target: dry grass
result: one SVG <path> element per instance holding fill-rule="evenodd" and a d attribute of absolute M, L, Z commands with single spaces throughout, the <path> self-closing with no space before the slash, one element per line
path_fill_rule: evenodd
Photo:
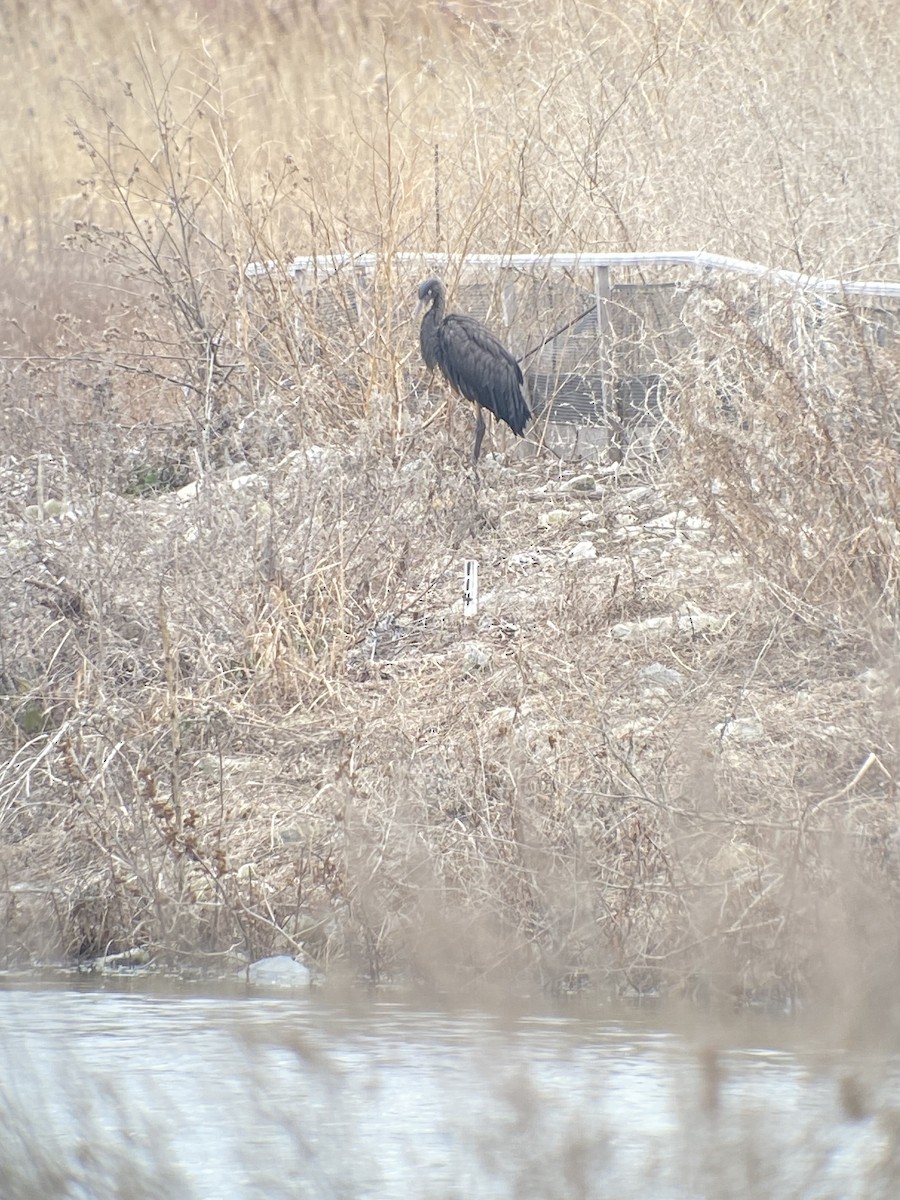
<path fill-rule="evenodd" d="M 294 948 L 379 978 L 407 971 L 441 988 L 467 978 L 785 998 L 808 984 L 866 988 L 896 961 L 896 348 L 875 346 L 864 317 L 839 307 L 818 326 L 787 297 L 698 285 L 684 310 L 698 352 L 673 363 L 669 453 L 649 481 L 622 474 L 589 498 L 566 489 L 569 468 L 546 458 L 489 463 L 475 492 L 462 463 L 468 441 L 422 410 L 407 284 L 384 258 L 365 322 L 298 300 L 286 279 L 241 284 L 244 263 L 312 251 L 642 249 L 683 244 L 829 274 L 897 276 L 897 18 L 889 4 L 687 5 L 632 3 L 615 17 L 585 5 L 314 6 L 247 2 L 237 7 L 151 5 L 140 28 L 121 5 L 53 4 L 39 30 L 17 8 L 3 80 L 20 111 L 9 110 L 2 201 L 13 234 L 5 249 L 3 463 L 0 828 L 6 959 L 91 955 L 139 943 L 175 959 Z M 467 626 L 457 608 L 463 559 L 479 559 L 485 596 L 480 623 Z M 829 352 L 797 343 L 810 328 Z M 586 539 L 596 557 L 568 557 Z"/>

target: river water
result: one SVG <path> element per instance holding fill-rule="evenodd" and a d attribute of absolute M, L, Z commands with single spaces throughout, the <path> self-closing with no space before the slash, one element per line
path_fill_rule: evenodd
<path fill-rule="evenodd" d="M 900 1072 L 886 1054 L 856 1055 L 815 1044 L 791 1018 L 742 1024 L 717 1033 L 696 1016 L 687 1023 L 640 1010 L 613 1013 L 597 1007 L 495 1013 L 429 1008 L 389 999 L 338 1000 L 321 992 L 197 994 L 157 983 L 111 986 L 0 984 L 0 1197 L 4 1200 L 166 1197 L 175 1200 L 264 1197 L 543 1200 L 559 1197 L 724 1198 L 767 1197 L 863 1198 L 900 1196 Z"/>

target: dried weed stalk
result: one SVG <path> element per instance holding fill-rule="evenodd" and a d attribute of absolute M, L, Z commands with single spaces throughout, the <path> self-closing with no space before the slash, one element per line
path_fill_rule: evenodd
<path fill-rule="evenodd" d="M 894 267 L 897 20 L 880 4 L 776 8 L 631 4 L 614 16 L 575 5 L 459 6 L 294 6 L 286 33 L 272 6 L 247 0 L 250 34 L 238 57 L 215 13 L 200 31 L 176 5 L 158 44 L 126 55 L 119 8 L 81 29 L 130 68 L 65 95 L 54 75 L 37 115 L 33 178 L 18 159 L 2 197 L 20 225 L 4 305 L 3 552 L 0 568 L 0 834 L 5 958 L 90 957 L 139 945 L 172 960 L 295 949 L 378 979 L 404 973 L 442 988 L 470 980 L 749 996 L 788 997 L 810 982 L 889 975 L 897 908 L 895 639 L 898 565 L 895 354 L 866 310 L 729 285 L 696 286 L 684 301 L 692 349 L 671 358 L 663 444 L 652 477 L 579 496 L 556 459 L 488 464 L 479 491 L 419 385 L 409 286 L 391 252 L 616 249 L 692 244 L 814 271 L 886 274 Z M 357 251 L 383 252 L 374 282 L 346 267 L 299 292 L 283 265 L 297 252 L 344 264 Z M 485 592 L 481 623 L 465 624 L 458 610 L 460 563 L 478 558 Z M 54 9 L 46 28 L 69 77 L 83 77 Z M 46 228 L 78 220 L 68 259 Z M 79 190 L 53 209 L 35 178 L 68 187 Z M 70 277 L 91 282 L 93 302 L 82 306 Z M 57 112 L 76 111 L 70 147 Z M 14 24 L 23 64 L 37 52 Z M 882 166 L 877 189 L 859 147 Z"/>

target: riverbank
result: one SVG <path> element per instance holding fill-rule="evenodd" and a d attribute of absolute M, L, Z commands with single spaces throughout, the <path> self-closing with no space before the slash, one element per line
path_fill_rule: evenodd
<path fill-rule="evenodd" d="M 199 486 L 159 495 L 97 494 L 72 482 L 55 516 L 10 504 L 6 526 L 6 762 L 2 777 L 7 960 L 90 957 L 140 946 L 167 962 L 192 961 L 240 946 L 252 957 L 285 950 L 368 979 L 417 978 L 445 989 L 472 980 L 561 989 L 615 985 L 625 994 L 674 990 L 785 999 L 857 957 L 861 978 L 891 935 L 895 860 L 890 742 L 896 699 L 890 658 L 861 618 L 787 602 L 773 570 L 764 574 L 698 502 L 668 494 L 668 486 L 536 460 L 487 461 L 477 490 L 455 451 L 409 457 L 399 471 L 370 452 L 363 436 L 355 447 L 313 446 L 255 470 L 211 472 Z M 462 617 L 464 560 L 480 562 L 479 615 Z M 57 464 L 43 463 L 47 487 Z"/>
<path fill-rule="evenodd" d="M 897 994 L 900 884 L 897 836 L 898 582 L 897 316 L 889 300 L 786 288 L 776 279 L 624 267 L 612 280 L 603 349 L 588 328 L 602 281 L 571 263 L 562 272 L 454 274 L 468 255 L 695 248 L 827 278 L 896 280 L 898 18 L 889 5 L 754 6 L 626 4 L 609 13 L 578 4 L 322 5 L 150 6 L 140 32 L 121 3 L 60 4 L 41 22 L 13 13 L 5 56 L 7 144 L 20 148 L 0 182 L 5 287 L 0 302 L 0 963 L 83 962 L 133 952 L 169 969 L 294 953 L 330 977 L 416 983 L 439 990 L 594 991 L 783 1005 L 810 994 L 862 1018 Z M 412 313 L 417 279 L 392 254 L 446 251 L 453 303 L 477 311 L 523 355 L 557 332 L 567 355 L 543 370 L 604 377 L 591 410 L 614 401 L 625 423 L 593 461 L 566 463 L 535 443 L 527 453 L 499 440 L 472 478 L 470 412 L 423 377 Z M 479 564 L 479 613 L 461 612 L 465 562 Z M 300 286 L 282 264 L 311 253 L 328 266 Z M 370 276 L 348 267 L 359 252 L 379 256 Z"/>

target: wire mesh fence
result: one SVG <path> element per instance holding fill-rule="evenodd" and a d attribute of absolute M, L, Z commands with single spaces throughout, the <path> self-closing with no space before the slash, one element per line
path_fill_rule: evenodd
<path fill-rule="evenodd" d="M 463 259 L 431 254 L 298 258 L 288 265 L 254 264 L 246 270 L 248 286 L 261 293 L 262 311 L 274 300 L 291 308 L 296 360 L 309 365 L 323 362 L 352 373 L 354 357 L 368 353 L 388 328 L 396 343 L 407 348 L 401 356 L 413 393 L 421 370 L 413 314 L 417 283 L 436 273 L 447 283 L 451 309 L 468 313 L 489 325 L 521 362 L 535 419 L 529 440 L 566 456 L 600 456 L 616 462 L 630 456 L 657 457 L 668 446 L 673 420 L 688 387 L 713 389 L 724 419 L 741 421 L 747 364 L 738 337 L 729 337 L 729 321 L 772 352 L 772 369 L 787 369 L 828 392 L 830 372 L 839 372 L 842 384 L 857 371 L 862 408 L 869 401 L 885 410 L 885 398 L 870 394 L 884 364 L 900 365 L 900 283 L 823 279 L 693 251 L 652 254 L 471 255 Z M 897 415 L 892 401 L 880 418 L 891 421 Z"/>

